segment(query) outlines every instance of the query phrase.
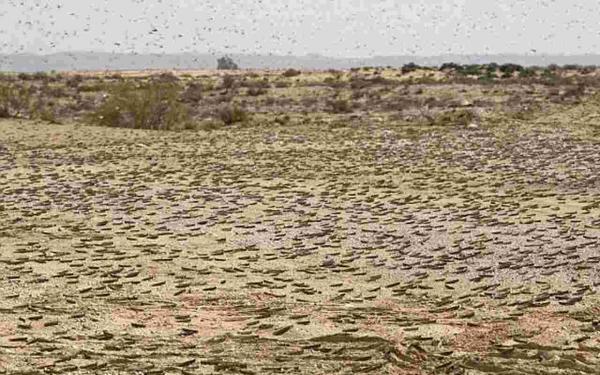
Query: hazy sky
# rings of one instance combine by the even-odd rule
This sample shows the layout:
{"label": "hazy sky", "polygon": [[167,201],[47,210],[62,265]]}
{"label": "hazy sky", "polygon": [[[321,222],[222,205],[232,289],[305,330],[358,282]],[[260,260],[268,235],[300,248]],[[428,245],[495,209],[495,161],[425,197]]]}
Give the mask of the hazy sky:
{"label": "hazy sky", "polygon": [[16,53],[20,52],[47,53],[67,51],[162,52],[169,53],[189,51],[194,52],[280,54],[304,55],[310,53],[341,57],[364,57],[379,55],[493,54],[497,53],[548,54],[569,54],[600,53],[600,23],[598,19],[600,0],[256,0],[0,0],[0,53]]}

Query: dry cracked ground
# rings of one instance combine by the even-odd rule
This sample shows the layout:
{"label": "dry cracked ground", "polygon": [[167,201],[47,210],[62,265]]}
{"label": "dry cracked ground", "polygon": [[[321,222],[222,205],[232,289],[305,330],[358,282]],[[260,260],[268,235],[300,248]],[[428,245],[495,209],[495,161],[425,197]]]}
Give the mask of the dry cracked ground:
{"label": "dry cracked ground", "polygon": [[320,121],[224,128],[212,131],[149,131],[97,127],[71,122],[52,124],[11,118],[0,122],[0,374],[600,374],[600,105],[592,100],[556,106],[522,119],[490,112],[477,125],[432,127],[399,125],[378,116],[350,116],[342,125]]}

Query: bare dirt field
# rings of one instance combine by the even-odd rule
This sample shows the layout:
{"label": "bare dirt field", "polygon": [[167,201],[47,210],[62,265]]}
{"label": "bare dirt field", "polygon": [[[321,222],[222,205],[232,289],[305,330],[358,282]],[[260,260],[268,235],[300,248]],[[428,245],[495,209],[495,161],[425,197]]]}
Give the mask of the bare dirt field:
{"label": "bare dirt field", "polygon": [[[222,84],[223,75],[179,76],[179,82],[202,81],[202,92],[188,101],[197,124],[175,132],[88,125],[83,114],[105,98],[103,83],[89,77],[66,85],[72,77],[44,83],[30,80],[27,87],[52,99],[54,114],[40,118],[22,111],[0,119],[0,374],[600,374],[600,100],[592,87],[574,89],[574,83],[518,82],[492,83],[426,80],[388,69],[356,79],[361,72],[240,73],[231,84]],[[236,103],[251,115],[244,121],[219,122],[213,110],[224,103]]]}

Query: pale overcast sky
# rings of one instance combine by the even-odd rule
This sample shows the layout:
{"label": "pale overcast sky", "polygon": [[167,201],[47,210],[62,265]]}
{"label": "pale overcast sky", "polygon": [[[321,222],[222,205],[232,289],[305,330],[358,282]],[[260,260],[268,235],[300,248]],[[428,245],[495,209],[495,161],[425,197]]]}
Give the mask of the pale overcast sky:
{"label": "pale overcast sky", "polygon": [[571,54],[600,53],[600,25],[599,19],[600,0],[222,0],[0,0],[0,53],[47,53],[68,51],[147,52],[168,53],[189,52],[280,54],[304,55],[310,53],[339,57],[365,57],[377,55],[495,54],[500,53],[540,54]]}

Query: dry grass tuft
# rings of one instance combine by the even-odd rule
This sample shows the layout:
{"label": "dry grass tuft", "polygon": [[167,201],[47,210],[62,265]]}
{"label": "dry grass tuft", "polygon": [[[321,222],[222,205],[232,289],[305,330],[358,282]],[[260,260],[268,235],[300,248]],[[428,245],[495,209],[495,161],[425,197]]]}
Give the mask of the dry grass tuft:
{"label": "dry grass tuft", "polygon": [[225,124],[229,125],[240,122],[245,122],[249,117],[248,113],[242,108],[234,104],[226,104],[218,108],[216,115]]}

